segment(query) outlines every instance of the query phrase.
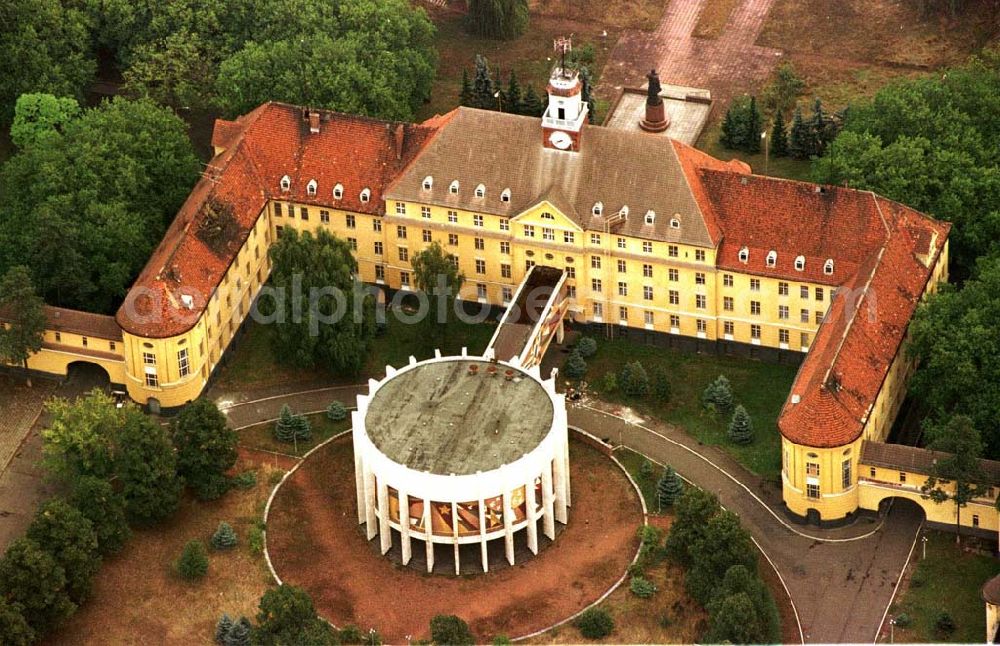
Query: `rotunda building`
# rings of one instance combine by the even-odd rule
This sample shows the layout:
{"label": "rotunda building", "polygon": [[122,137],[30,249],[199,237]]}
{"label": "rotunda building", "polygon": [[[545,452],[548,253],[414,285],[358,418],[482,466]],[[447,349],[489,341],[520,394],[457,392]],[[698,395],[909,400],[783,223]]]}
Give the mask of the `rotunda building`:
{"label": "rotunda building", "polygon": [[439,357],[419,362],[411,357],[410,364],[400,369],[387,368],[384,380],[369,380],[369,394],[359,396],[357,410],[352,413],[358,517],[370,540],[379,535],[381,552],[386,554],[398,538],[404,565],[411,561],[414,540],[424,544],[428,572],[433,571],[435,544],[452,545],[456,575],[460,572],[460,545],[479,544],[483,571],[489,571],[488,542],[503,540],[506,560],[515,564],[514,534],[524,531],[528,549],[537,554],[540,531],[552,541],[556,536],[556,522],[567,523],[570,498],[568,431],[564,396],[556,392],[554,376],[543,380],[536,365],[528,369],[483,357]]}

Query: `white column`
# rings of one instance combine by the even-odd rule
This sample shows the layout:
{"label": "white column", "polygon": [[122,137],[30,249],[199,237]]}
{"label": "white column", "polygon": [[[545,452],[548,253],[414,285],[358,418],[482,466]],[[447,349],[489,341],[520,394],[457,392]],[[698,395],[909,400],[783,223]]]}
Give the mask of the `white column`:
{"label": "white column", "polygon": [[510,565],[514,565],[515,561],[513,534],[513,522],[514,518],[510,503],[510,491],[504,491],[502,495],[503,507],[503,519],[505,531],[505,555]]}
{"label": "white column", "polygon": [[543,514],[543,530],[545,534],[550,540],[554,540],[555,536],[554,501],[553,490],[552,464],[550,460],[543,469],[542,474],[542,490]]}
{"label": "white column", "polygon": [[410,528],[409,502],[408,497],[405,491],[400,490],[398,493],[399,501],[399,522],[401,530],[401,545],[402,561],[403,565],[407,565],[411,559],[412,555],[411,549]]}
{"label": "white column", "polygon": [[390,512],[388,498],[388,486],[384,481],[379,480],[377,488],[379,515],[379,522],[380,544],[382,554],[386,554],[391,547],[392,541],[390,521]]}
{"label": "white column", "polygon": [[369,541],[377,534],[375,503],[376,496],[375,485],[375,477],[369,465],[365,462],[364,467],[364,484],[366,535]]}
{"label": "white column", "polygon": [[425,546],[426,551],[427,569],[428,573],[433,572],[434,562],[434,544],[432,540],[433,534],[431,516],[431,501],[428,499],[424,499],[424,510]]}
{"label": "white column", "polygon": [[364,471],[364,464],[363,459],[357,445],[355,445],[354,455],[355,461],[356,489],[358,524],[366,523],[367,518],[367,514],[365,496]]}
{"label": "white column", "polygon": [[568,485],[565,472],[565,466],[563,452],[560,447],[553,461],[553,473],[555,492],[555,519],[561,523],[566,524],[568,520],[567,511],[567,495]]}
{"label": "white column", "polygon": [[569,436],[567,430],[563,442],[562,458],[564,466],[564,474],[566,489],[565,494],[567,506],[572,506],[572,493],[570,471],[570,462],[569,455],[570,451],[569,446]]}
{"label": "white column", "polygon": [[452,530],[454,554],[455,574],[457,577],[460,573],[460,558],[458,538],[458,522],[457,505],[456,501],[451,503],[452,513]]}
{"label": "white column", "polygon": [[527,528],[527,540],[528,546],[532,553],[537,555],[538,551],[537,512],[537,504],[534,477],[530,478],[525,486],[526,513],[526,517],[528,521]]}
{"label": "white column", "polygon": [[483,572],[485,573],[489,571],[488,564],[488,559],[487,540],[485,536],[486,532],[485,500],[480,497],[478,511],[479,509],[479,527],[481,550]]}

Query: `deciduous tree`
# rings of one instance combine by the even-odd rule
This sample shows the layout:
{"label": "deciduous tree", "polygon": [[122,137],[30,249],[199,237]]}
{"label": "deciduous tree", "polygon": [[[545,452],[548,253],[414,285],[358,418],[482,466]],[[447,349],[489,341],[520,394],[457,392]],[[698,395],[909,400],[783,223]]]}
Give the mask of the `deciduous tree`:
{"label": "deciduous tree", "polygon": [[436,644],[445,644],[457,646],[471,645],[476,643],[475,639],[465,621],[455,615],[444,615],[438,614],[432,618],[430,624],[431,640]]}
{"label": "deciduous tree", "polygon": [[715,495],[695,487],[687,487],[675,505],[674,519],[664,545],[668,555],[682,565],[689,566],[693,561],[694,545],[703,538],[707,529],[709,520],[716,516],[721,510],[719,502]]}
{"label": "deciduous tree", "polygon": [[48,428],[42,430],[43,450],[43,462],[48,470],[69,482],[73,482],[85,476],[92,476],[103,479],[109,478],[114,472],[116,447],[120,430],[123,423],[123,410],[116,408],[110,396],[100,389],[94,389],[88,394],[73,401],[57,398],[47,403],[46,408],[51,417]]}
{"label": "deciduous tree", "polygon": [[927,445],[928,449],[946,454],[936,458],[931,468],[931,473],[921,487],[922,497],[929,498],[937,504],[953,501],[955,508],[956,542],[961,541],[961,509],[985,491],[985,473],[980,463],[983,447],[979,434],[968,416],[954,416],[946,425],[928,428],[930,439]]}
{"label": "deciduous tree", "polygon": [[11,139],[17,147],[23,149],[39,143],[45,138],[62,134],[66,126],[80,115],[80,105],[74,98],[59,98],[45,93],[30,93],[19,96],[15,105],[13,122],[11,126]]}
{"label": "deciduous tree", "polygon": [[319,646],[335,643],[334,635],[330,626],[317,616],[311,597],[301,588],[285,584],[267,590],[260,601],[257,622],[252,634],[252,643],[264,646],[276,646],[280,644],[292,644],[307,643]]}
{"label": "deciduous tree", "polygon": [[184,407],[172,423],[172,440],[177,452],[177,466],[178,472],[200,500],[216,499],[228,489],[226,473],[236,463],[238,434],[227,425],[225,417],[211,400],[201,397]]}
{"label": "deciduous tree", "polygon": [[729,568],[735,565],[742,565],[752,573],[756,573],[757,555],[749,534],[740,524],[738,516],[729,511],[723,510],[707,520],[702,530],[689,547],[690,562],[685,578],[685,586],[694,599],[704,605],[710,601],[714,590]]}
{"label": "deciduous tree", "polygon": [[415,287],[430,298],[430,309],[424,317],[422,322],[428,330],[428,335],[436,339],[439,348],[448,329],[446,324],[453,318],[455,301],[465,280],[465,275],[459,269],[452,256],[443,249],[439,242],[434,241],[411,258],[411,265],[413,269]]}
{"label": "deciduous tree", "polygon": [[19,606],[26,621],[36,634],[42,635],[52,630],[75,611],[76,607],[67,594],[65,572],[50,554],[30,538],[20,538],[11,543],[0,562],[0,591],[6,600]]}
{"label": "deciduous tree", "polygon": [[469,30],[474,34],[481,37],[508,40],[516,38],[524,33],[529,21],[528,0],[468,0],[468,15],[467,22]]}
{"label": "deciduous tree", "polygon": [[39,547],[51,554],[56,563],[63,568],[66,579],[66,591],[73,602],[79,604],[88,596],[93,578],[100,566],[101,561],[97,539],[92,522],[77,509],[63,500],[53,499],[41,505],[27,531],[27,537],[37,543]]}
{"label": "deciduous tree", "polygon": [[47,322],[42,300],[35,292],[28,269],[21,265],[10,268],[0,279],[0,314],[6,321],[6,325],[0,326],[0,362],[21,366],[25,372],[27,384],[32,385],[28,373],[28,358],[41,349]]}
{"label": "deciduous tree", "polygon": [[91,522],[97,539],[98,551],[105,556],[115,554],[121,550],[131,535],[131,531],[128,525],[122,498],[113,489],[110,483],[106,480],[92,476],[84,476],[75,480],[68,501]]}
{"label": "deciduous tree", "polygon": [[177,458],[167,430],[135,407],[126,407],[124,411],[124,420],[118,436],[118,454],[115,463],[115,473],[121,485],[122,496],[128,516],[135,523],[147,525],[161,521],[173,514],[179,504],[183,481],[177,474]]}

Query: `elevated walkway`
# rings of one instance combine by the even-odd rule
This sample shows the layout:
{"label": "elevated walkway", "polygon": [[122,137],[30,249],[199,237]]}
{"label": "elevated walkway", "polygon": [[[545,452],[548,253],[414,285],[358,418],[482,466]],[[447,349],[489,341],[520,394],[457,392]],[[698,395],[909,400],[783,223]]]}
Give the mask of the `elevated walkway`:
{"label": "elevated walkway", "polygon": [[525,368],[539,365],[552,339],[562,342],[564,331],[563,320],[569,307],[568,290],[565,284],[566,276],[562,269],[536,265],[531,268],[518,287],[498,326],[487,348],[487,355],[491,354],[495,359],[516,363]]}

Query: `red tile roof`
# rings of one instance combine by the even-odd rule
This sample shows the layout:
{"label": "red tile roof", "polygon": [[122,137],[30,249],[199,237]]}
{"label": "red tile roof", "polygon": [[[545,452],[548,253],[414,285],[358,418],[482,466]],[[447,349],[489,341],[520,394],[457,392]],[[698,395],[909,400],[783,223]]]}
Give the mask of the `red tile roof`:
{"label": "red tile roof", "polygon": [[[115,341],[122,341],[122,331],[114,317],[110,316],[45,305],[43,309],[47,320],[46,325],[46,330],[65,332],[91,337]],[[0,310],[0,322],[9,322],[12,320]]]}
{"label": "red tile roof", "polygon": [[[403,169],[448,117],[440,117],[420,125],[392,123],[364,117],[321,111],[320,133],[312,133],[300,107],[271,102],[232,122],[219,120],[212,143],[226,149],[211,161],[136,281],[115,317],[123,329],[138,336],[161,338],[181,334],[192,327],[238,252],[268,199],[285,200],[364,213],[382,214],[384,210],[382,195],[385,186]],[[238,224],[238,232],[221,251],[212,250],[196,233],[208,200],[230,204]],[[181,295],[191,295],[195,305],[189,310],[182,305]],[[291,179],[289,191],[281,191],[281,178],[286,175]],[[343,198],[333,199],[334,185],[343,185]],[[316,195],[309,195],[306,189],[311,179],[317,182]],[[363,189],[370,189],[370,200],[363,203],[359,197]]]}

